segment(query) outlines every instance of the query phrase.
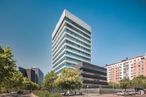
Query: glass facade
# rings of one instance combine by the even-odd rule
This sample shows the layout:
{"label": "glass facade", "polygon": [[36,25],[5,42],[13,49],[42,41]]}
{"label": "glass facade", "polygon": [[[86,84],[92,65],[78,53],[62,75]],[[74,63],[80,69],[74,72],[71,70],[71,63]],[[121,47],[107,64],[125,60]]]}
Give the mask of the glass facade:
{"label": "glass facade", "polygon": [[84,62],[91,63],[91,30],[90,26],[89,26],[84,22],[66,10],[65,9],[52,35],[52,66],[54,71],[59,74],[63,68],[68,67],[74,67],[74,65],[79,64],[77,63]]}
{"label": "glass facade", "polygon": [[24,69],[26,68],[19,67],[19,71],[23,74],[23,76],[28,78],[32,81],[38,84],[42,85],[43,83],[43,79],[44,75],[42,71],[38,68]]}

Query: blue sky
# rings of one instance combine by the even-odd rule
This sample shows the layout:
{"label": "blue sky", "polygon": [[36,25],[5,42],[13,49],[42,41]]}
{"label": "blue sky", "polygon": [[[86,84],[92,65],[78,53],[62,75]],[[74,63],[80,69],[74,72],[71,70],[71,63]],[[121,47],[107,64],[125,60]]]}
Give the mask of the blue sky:
{"label": "blue sky", "polygon": [[51,35],[58,20],[63,10],[66,9],[68,10],[83,20],[87,23],[92,27],[92,63],[102,66],[118,61],[126,57],[130,57],[140,55],[146,52],[146,0],[0,0],[0,45],[4,47],[7,46],[11,47],[14,54],[14,57],[18,66],[27,67],[25,68],[35,67],[39,67],[45,73],[49,72],[51,65]]}

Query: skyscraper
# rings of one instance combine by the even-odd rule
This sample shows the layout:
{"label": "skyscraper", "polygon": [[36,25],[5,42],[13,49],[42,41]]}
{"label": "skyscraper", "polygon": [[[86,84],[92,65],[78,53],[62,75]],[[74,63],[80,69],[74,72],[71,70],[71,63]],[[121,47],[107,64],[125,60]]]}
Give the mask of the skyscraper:
{"label": "skyscraper", "polygon": [[91,27],[83,21],[68,11],[66,10],[64,10],[61,17],[60,18],[55,28],[53,33],[52,34],[52,67],[54,71],[58,74],[59,74],[62,69],[66,67],[74,67],[74,65],[80,63],[80,62],[84,62],[91,63]]}

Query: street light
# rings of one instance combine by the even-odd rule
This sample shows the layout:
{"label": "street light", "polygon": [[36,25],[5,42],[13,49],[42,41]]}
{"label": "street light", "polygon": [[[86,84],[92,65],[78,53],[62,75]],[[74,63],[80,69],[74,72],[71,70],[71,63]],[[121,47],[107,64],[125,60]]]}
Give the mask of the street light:
{"label": "street light", "polygon": [[88,97],[88,88],[89,86],[87,84],[87,97]]}

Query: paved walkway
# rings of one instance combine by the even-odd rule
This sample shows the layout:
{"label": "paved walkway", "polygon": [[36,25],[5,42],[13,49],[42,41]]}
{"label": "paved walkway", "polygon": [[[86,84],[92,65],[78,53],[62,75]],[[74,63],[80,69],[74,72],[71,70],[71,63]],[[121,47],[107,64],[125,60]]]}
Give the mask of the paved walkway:
{"label": "paved walkway", "polygon": [[[72,96],[62,96],[65,97],[146,97],[146,95],[130,96],[119,96],[112,94],[100,94],[102,95],[96,94],[86,94],[86,95]],[[7,93],[3,94],[0,94],[0,97],[38,97],[36,96],[32,93],[27,94],[23,95],[19,95],[15,93]]]}
{"label": "paved walkway", "polygon": [[87,95],[74,96],[64,96],[67,97],[146,97],[146,95],[142,95],[132,96],[119,96],[112,94],[100,94],[102,95],[96,94],[89,94]]}
{"label": "paved walkway", "polygon": [[30,97],[39,97],[37,96],[32,93],[31,92]]}
{"label": "paved walkway", "polygon": [[34,97],[36,96],[31,96],[31,94],[25,94],[21,95],[16,93],[3,93],[5,94],[0,94],[0,97]]}
{"label": "paved walkway", "polygon": [[63,96],[66,97],[121,97],[113,94],[101,94],[103,95],[95,94],[87,94],[85,95],[72,96]]}

